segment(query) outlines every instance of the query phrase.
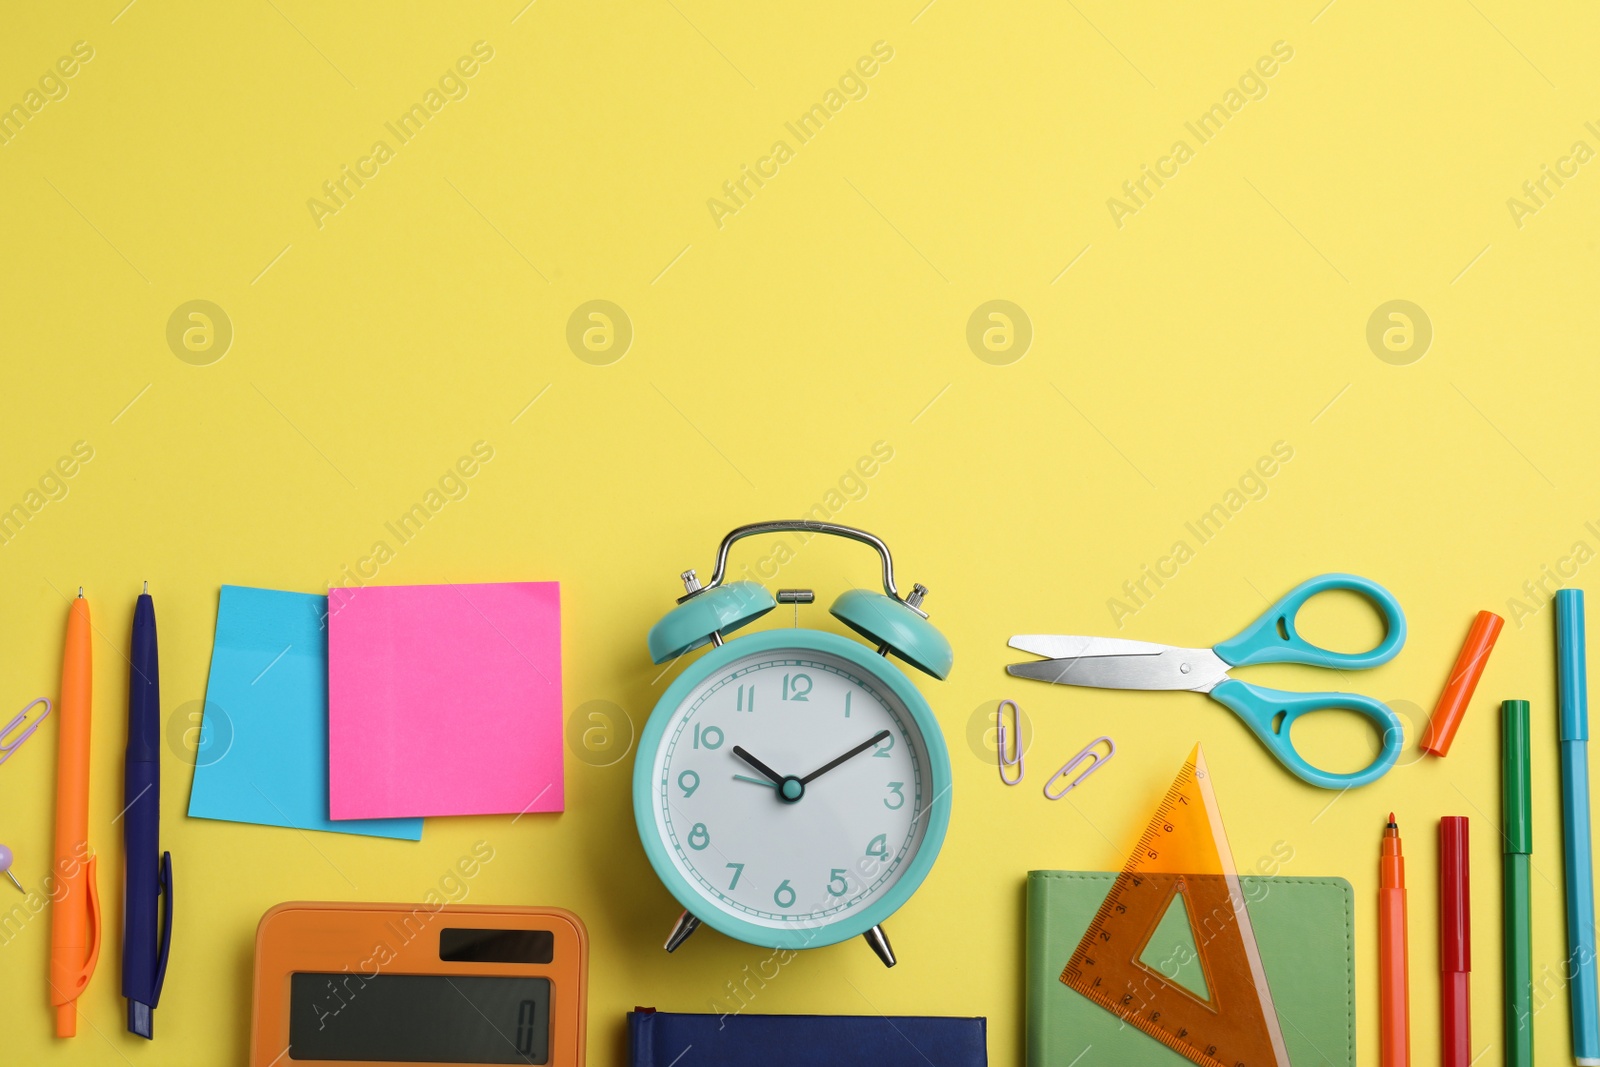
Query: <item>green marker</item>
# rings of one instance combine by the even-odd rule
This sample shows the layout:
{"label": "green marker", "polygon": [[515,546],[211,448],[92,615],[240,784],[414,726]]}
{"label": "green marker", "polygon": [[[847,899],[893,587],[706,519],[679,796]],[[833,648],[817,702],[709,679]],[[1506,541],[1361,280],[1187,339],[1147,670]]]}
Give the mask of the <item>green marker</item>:
{"label": "green marker", "polygon": [[1505,1064],[1509,1067],[1534,1067],[1531,955],[1530,856],[1532,847],[1530,769],[1530,709],[1527,700],[1507,700],[1502,703],[1503,874],[1504,927],[1504,985],[1505,1003],[1504,1026]]}

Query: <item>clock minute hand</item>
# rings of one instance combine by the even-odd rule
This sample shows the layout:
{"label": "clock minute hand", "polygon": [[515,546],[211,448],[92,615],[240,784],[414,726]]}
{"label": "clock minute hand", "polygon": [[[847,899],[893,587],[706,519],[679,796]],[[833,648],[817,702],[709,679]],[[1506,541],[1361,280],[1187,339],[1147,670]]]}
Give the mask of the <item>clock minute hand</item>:
{"label": "clock minute hand", "polygon": [[866,741],[837,757],[828,763],[800,779],[802,785],[809,783],[826,772],[842,764],[855,756],[880,743],[891,736],[890,730],[883,730]]}
{"label": "clock minute hand", "polygon": [[783,781],[784,776],[780,775],[739,745],[733,745],[732,753],[769,779],[776,786]]}

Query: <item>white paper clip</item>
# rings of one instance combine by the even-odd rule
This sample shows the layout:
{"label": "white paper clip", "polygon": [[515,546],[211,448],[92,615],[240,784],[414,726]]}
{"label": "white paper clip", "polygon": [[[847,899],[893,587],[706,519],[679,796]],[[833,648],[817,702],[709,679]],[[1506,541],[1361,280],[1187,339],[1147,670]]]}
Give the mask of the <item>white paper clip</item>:
{"label": "white paper clip", "polygon": [[[1092,741],[1062,767],[1044,784],[1044,795],[1051,800],[1059,800],[1079,785],[1115,754],[1116,750],[1115,744],[1109,736],[1102,736]],[[1064,788],[1052,794],[1051,788],[1058,780],[1069,774],[1087,759],[1089,766],[1080,773]],[[1102,756],[1095,750],[1103,742],[1109,750]]]}
{"label": "white paper clip", "polygon": [[[1000,778],[1005,785],[1016,785],[1022,780],[1024,773],[1024,760],[1023,743],[1020,714],[1020,709],[1014,700],[1006,699],[1001,701],[996,710],[997,742],[997,753]],[[1008,732],[1004,719],[1004,709],[1008,704],[1012,709],[1012,719],[1014,731]],[[1008,734],[1012,737],[1011,747],[1015,758],[1008,759],[1006,754]],[[1015,777],[1008,777],[1008,768],[1015,767]]]}
{"label": "white paper clip", "polygon": [[[24,707],[0,732],[0,764],[4,763],[37,729],[52,710],[51,701],[41,696]],[[32,709],[40,704],[44,705],[44,712],[23,728],[28,714]],[[8,740],[9,735],[20,730],[15,738]]]}

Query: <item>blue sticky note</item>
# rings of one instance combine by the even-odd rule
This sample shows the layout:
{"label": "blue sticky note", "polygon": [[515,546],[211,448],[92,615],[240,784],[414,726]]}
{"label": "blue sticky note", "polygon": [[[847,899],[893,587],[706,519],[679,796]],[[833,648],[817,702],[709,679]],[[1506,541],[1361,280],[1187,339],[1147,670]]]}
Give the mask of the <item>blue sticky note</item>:
{"label": "blue sticky note", "polygon": [[329,815],[327,604],[326,596],[223,585],[188,814],[192,817],[413,840],[421,839],[421,818],[330,820]]}

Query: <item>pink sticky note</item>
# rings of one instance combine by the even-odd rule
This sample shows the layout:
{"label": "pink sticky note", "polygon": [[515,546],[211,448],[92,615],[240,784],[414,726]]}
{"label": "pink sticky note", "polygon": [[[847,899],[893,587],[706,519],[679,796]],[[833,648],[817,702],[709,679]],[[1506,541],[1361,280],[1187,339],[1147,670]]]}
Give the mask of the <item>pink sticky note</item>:
{"label": "pink sticky note", "polygon": [[564,807],[559,587],[557,582],[330,589],[329,595],[329,800],[333,820],[561,811]]}

